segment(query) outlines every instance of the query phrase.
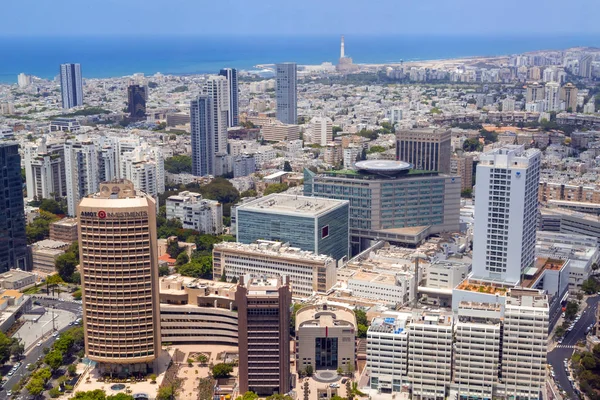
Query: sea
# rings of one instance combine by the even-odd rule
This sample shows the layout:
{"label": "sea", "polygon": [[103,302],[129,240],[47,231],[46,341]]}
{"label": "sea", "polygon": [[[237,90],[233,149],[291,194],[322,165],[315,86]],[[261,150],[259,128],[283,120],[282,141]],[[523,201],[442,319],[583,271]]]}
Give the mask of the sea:
{"label": "sea", "polygon": [[[255,69],[257,65],[291,61],[303,64],[337,63],[340,53],[340,36],[181,36],[27,37],[0,37],[0,83],[15,83],[20,72],[52,80],[57,75],[60,63],[80,63],[84,78],[98,78],[117,77],[140,73],[151,75],[155,73],[184,75],[189,74],[217,73],[222,67],[231,67],[250,71]],[[579,46],[600,47],[600,34],[548,36],[540,35],[504,36],[372,36],[347,34],[345,38],[346,55],[352,57],[355,63],[395,63],[403,61],[431,60],[475,56],[488,56],[514,54],[538,50],[557,50]]]}

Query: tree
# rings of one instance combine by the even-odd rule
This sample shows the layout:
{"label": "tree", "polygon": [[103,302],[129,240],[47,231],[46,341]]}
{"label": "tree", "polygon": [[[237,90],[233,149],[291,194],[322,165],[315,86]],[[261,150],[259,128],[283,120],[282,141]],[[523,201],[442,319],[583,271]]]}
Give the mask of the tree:
{"label": "tree", "polygon": [[566,306],[565,317],[566,319],[570,320],[574,319],[579,309],[579,307],[578,303],[573,301],[569,301]]}
{"label": "tree", "polygon": [[75,275],[76,271],[76,267],[79,263],[79,253],[78,242],[74,242],[67,250],[66,252],[58,257],[55,262],[55,267],[58,274],[63,281],[68,282],[74,282],[76,279],[79,280],[79,275]]}
{"label": "tree", "polygon": [[215,379],[224,378],[228,378],[233,371],[233,368],[231,364],[225,363],[220,363],[213,366],[212,370],[212,374]]}
{"label": "tree", "polygon": [[185,249],[179,246],[178,240],[173,240],[168,243],[167,250],[167,252],[171,258],[175,259],[179,256],[178,255],[185,251]]}
{"label": "tree", "polygon": [[578,301],[579,301],[583,300],[584,296],[582,292],[577,292],[576,296]]}
{"label": "tree", "polygon": [[10,354],[17,359],[20,359],[23,355],[25,351],[25,348],[24,344],[20,343],[19,341],[15,340],[12,344],[10,348]]}
{"label": "tree", "polygon": [[44,391],[45,387],[45,383],[42,379],[36,378],[31,378],[29,382],[26,386],[26,388],[30,394],[34,396],[38,396]]}
{"label": "tree", "polygon": [[355,312],[355,313],[357,324],[361,324],[366,325],[368,324],[367,320],[366,313],[364,310],[360,309],[356,309]]}
{"label": "tree", "polygon": [[257,196],[257,192],[253,189],[249,189],[241,193],[240,196],[241,198],[248,197],[255,197]]}
{"label": "tree", "polygon": [[100,389],[84,392],[77,392],[73,398],[75,400],[104,400],[106,399],[106,395],[104,391]]}
{"label": "tree", "polygon": [[367,325],[359,324],[357,326],[357,337],[360,338],[366,338],[368,329]]}
{"label": "tree", "polygon": [[338,375],[342,375],[343,374],[343,370],[341,366],[338,366],[336,370],[336,371]]}
{"label": "tree", "polygon": [[177,267],[176,269],[178,273],[184,276],[199,278],[203,278],[210,279],[212,275],[212,256],[202,256],[201,258],[197,259],[192,258],[192,260],[186,264]]}
{"label": "tree", "polygon": [[54,346],[53,344],[54,349],[58,350],[62,354],[68,354],[72,351],[75,344],[75,340],[73,336],[70,332],[64,332],[58,340],[55,341]]}
{"label": "tree", "polygon": [[472,198],[472,195],[473,191],[474,190],[466,188],[468,189],[463,189],[461,192],[461,197],[466,198]]}
{"label": "tree", "polygon": [[251,391],[246,391],[243,396],[238,396],[236,400],[256,400],[260,397],[257,394]]}
{"label": "tree", "polygon": [[483,147],[477,138],[471,138],[470,139],[466,139],[464,143],[463,144],[463,150],[467,152],[480,151],[481,151]]}
{"label": "tree", "polygon": [[72,293],[72,297],[76,300],[81,300],[82,298],[82,291],[81,289],[77,289],[76,291]]}
{"label": "tree", "polygon": [[268,185],[264,192],[264,196],[275,193],[280,193],[286,191],[289,187],[287,183],[274,183],[276,184],[272,184]]}
{"label": "tree", "polygon": [[370,154],[377,153],[381,153],[387,150],[386,149],[386,148],[382,146],[376,145],[370,147],[367,153]]}
{"label": "tree", "polygon": [[354,363],[352,362],[348,362],[345,367],[346,372],[349,374],[353,374],[355,371]]}
{"label": "tree", "polygon": [[28,244],[31,244],[41,240],[46,239],[49,235],[49,227],[51,223],[60,220],[57,216],[44,210],[40,210],[40,215],[34,219],[32,223],[28,224],[26,227],[26,233]]}
{"label": "tree", "polygon": [[56,371],[62,365],[63,361],[63,354],[61,351],[57,350],[53,350],[45,356],[44,361],[52,370],[52,371]]}
{"label": "tree", "polygon": [[159,269],[159,276],[165,276],[169,275],[169,266],[165,265],[166,266],[160,266]]}
{"label": "tree", "polygon": [[301,303],[294,303],[292,307],[291,313],[290,324],[290,334],[293,335],[295,334],[295,327],[296,315],[299,309],[300,310],[304,305]]}
{"label": "tree", "polygon": [[167,172],[175,174],[184,173],[192,173],[192,159],[190,156],[182,155],[177,155],[172,157],[171,157],[164,160],[164,167]]}
{"label": "tree", "polygon": [[288,172],[292,172],[293,170],[289,161],[285,160],[287,161],[284,161],[283,171]]}
{"label": "tree", "polygon": [[11,339],[6,336],[3,332],[0,332],[0,363],[5,363],[9,358],[11,353],[10,351],[12,344],[13,343]]}
{"label": "tree", "polygon": [[312,376],[314,372],[312,365],[313,364],[308,364],[305,369],[305,372],[308,377]]}
{"label": "tree", "polygon": [[184,251],[177,256],[176,263],[176,265],[183,265],[188,263],[189,261],[189,256]]}
{"label": "tree", "polygon": [[75,376],[76,372],[76,365],[72,364],[71,364],[67,367],[67,371],[71,377]]}
{"label": "tree", "polygon": [[600,286],[598,282],[594,277],[590,277],[582,283],[582,289],[587,295],[593,294],[599,291],[600,291]]}
{"label": "tree", "polygon": [[279,394],[274,394],[265,398],[267,399],[265,400],[294,400],[289,395]]}
{"label": "tree", "polygon": [[57,201],[53,199],[44,199],[40,202],[39,209],[55,215],[65,215],[67,212],[65,205],[63,205]]}

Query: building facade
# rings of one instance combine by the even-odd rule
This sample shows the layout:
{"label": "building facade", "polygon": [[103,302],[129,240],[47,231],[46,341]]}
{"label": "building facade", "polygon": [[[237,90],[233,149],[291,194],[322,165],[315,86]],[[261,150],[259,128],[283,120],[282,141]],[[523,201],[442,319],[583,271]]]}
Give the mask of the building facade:
{"label": "building facade", "polygon": [[200,95],[190,103],[190,120],[191,138],[192,160],[192,174],[195,176],[201,176],[214,175],[214,142],[215,133],[212,121],[213,116],[212,112],[213,104],[212,98],[207,95]]}
{"label": "building facade", "polygon": [[285,124],[297,124],[297,67],[296,63],[283,63],[275,65],[276,73],[276,88],[277,120]]}
{"label": "building facade", "polygon": [[272,279],[261,278],[257,279],[241,276],[235,297],[238,308],[239,375],[239,390],[241,394],[251,390],[260,396],[268,396],[275,393],[284,394],[291,390],[290,367],[290,339],[289,334],[291,297],[290,284],[287,277]]}
{"label": "building facade", "polygon": [[400,130],[397,134],[397,160],[411,163],[416,170],[435,171],[442,173],[450,173],[451,145],[451,130],[437,128],[433,129],[429,128],[420,129]]}
{"label": "building facade", "polygon": [[139,85],[130,85],[127,90],[128,94],[128,112],[131,120],[144,120],[146,117],[146,100],[147,96],[146,91],[146,87]]}
{"label": "building facade", "polygon": [[181,221],[183,229],[190,229],[195,230],[201,233],[214,234],[221,234],[223,231],[223,215],[222,206],[218,201],[212,200],[202,199],[201,194],[187,191],[183,191],[177,195],[170,196],[166,201],[166,215],[167,219],[177,218]]}
{"label": "building facade", "polygon": [[238,126],[239,120],[239,111],[238,98],[239,94],[237,73],[237,69],[231,68],[220,69],[219,75],[226,77],[228,81],[229,97],[228,125],[228,127]]}
{"label": "building facade", "polygon": [[473,188],[473,156],[462,156],[454,156],[451,158],[450,171],[450,175],[456,175],[461,177],[461,190],[469,190]]}
{"label": "building facade", "polygon": [[133,373],[147,373],[156,370],[155,362],[161,351],[157,240],[156,233],[156,205],[154,199],[142,193],[134,191],[133,183],[123,180],[101,183],[99,192],[82,199],[78,207],[80,255],[85,342],[86,356],[97,363],[101,371]]}
{"label": "building facade", "polygon": [[60,64],[60,77],[62,100],[62,108],[67,109],[83,105],[83,96],[81,67],[80,64]]}

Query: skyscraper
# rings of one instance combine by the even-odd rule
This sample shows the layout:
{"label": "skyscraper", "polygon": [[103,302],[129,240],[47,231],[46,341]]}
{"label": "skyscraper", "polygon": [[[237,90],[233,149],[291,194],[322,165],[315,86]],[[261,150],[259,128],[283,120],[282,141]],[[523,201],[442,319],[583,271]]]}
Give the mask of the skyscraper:
{"label": "skyscraper", "polygon": [[248,276],[241,276],[235,297],[235,301],[238,308],[239,377],[239,390],[241,394],[251,390],[261,396],[267,396],[276,393],[285,394],[291,389],[290,374],[290,337],[289,333],[291,297],[290,285],[288,276],[269,279],[253,279]]}
{"label": "skyscraper", "polygon": [[535,260],[536,228],[541,155],[538,149],[526,149],[521,145],[505,145],[504,147],[482,154],[477,169],[474,239],[473,252],[473,278],[491,279],[514,283],[520,281],[523,271],[533,265]]}
{"label": "skyscraper", "polygon": [[592,59],[591,55],[585,54],[579,60],[579,73],[578,75],[585,78],[591,78],[592,72]]}
{"label": "skyscraper", "polygon": [[529,84],[527,86],[526,102],[533,102],[540,101],[544,99],[544,86],[536,82]]}
{"label": "skyscraper", "polygon": [[192,100],[190,106],[190,119],[191,137],[192,159],[192,174],[196,176],[214,175],[214,147],[212,144],[214,141],[214,131],[212,121],[212,100],[210,96],[206,95],[199,95],[196,99]]}
{"label": "skyscraper", "polygon": [[156,233],[156,203],[150,196],[135,191],[132,183],[125,180],[116,180],[100,184],[100,191],[83,199],[78,208],[82,291],[86,356],[97,363],[101,373],[148,373],[156,370],[155,362],[161,350],[160,331],[157,240]]}
{"label": "skyscraper", "polygon": [[24,201],[23,202],[20,156],[18,150],[18,144],[14,142],[2,142],[0,146],[0,204],[3,204],[0,208],[0,272],[5,272],[12,268],[18,268],[28,271],[31,267],[28,262],[27,249],[27,240],[25,230]]}
{"label": "skyscraper", "polygon": [[237,70],[232,68],[224,68],[226,69],[221,69],[219,75],[226,77],[228,81],[229,95],[228,127],[238,126],[238,85]]}
{"label": "skyscraper", "polygon": [[61,64],[60,69],[60,75],[62,99],[62,107],[65,109],[83,105],[83,100],[82,77],[80,64]]}
{"label": "skyscraper", "polygon": [[545,86],[545,98],[544,96],[545,104],[545,111],[549,112],[554,111],[560,111],[560,84],[556,82],[548,82]]}
{"label": "skyscraper", "polygon": [[561,98],[565,103],[565,109],[567,110],[571,109],[571,112],[576,112],[577,106],[577,98],[578,90],[576,86],[571,83],[568,83],[561,88]]}
{"label": "skyscraper", "polygon": [[227,130],[228,126],[229,104],[229,90],[227,77],[219,76],[210,76],[206,81],[202,89],[204,94],[210,97],[211,101],[211,116],[210,123],[212,126],[213,135],[212,140],[209,144],[211,148],[213,160],[212,169],[208,171],[210,175],[219,176],[228,172],[227,157],[227,143],[228,135]]}
{"label": "skyscraper", "polygon": [[76,216],[76,207],[83,197],[93,193],[98,189],[99,180],[98,157],[94,143],[90,140],[79,141],[75,140],[70,140],[65,143],[64,151],[65,163],[66,189],[67,197],[68,214],[71,216]]}
{"label": "skyscraper", "polygon": [[132,120],[141,120],[145,119],[146,115],[146,89],[144,86],[136,85],[129,85],[128,88],[128,111]]}
{"label": "skyscraper", "polygon": [[296,63],[286,63],[276,64],[276,96],[277,110],[276,115],[278,120],[286,124],[297,124],[297,67]]}
{"label": "skyscraper", "polygon": [[412,164],[416,170],[437,171],[443,173],[450,173],[451,145],[451,134],[450,130],[424,128],[426,129],[412,129],[399,131],[397,135],[397,160],[404,161]]}

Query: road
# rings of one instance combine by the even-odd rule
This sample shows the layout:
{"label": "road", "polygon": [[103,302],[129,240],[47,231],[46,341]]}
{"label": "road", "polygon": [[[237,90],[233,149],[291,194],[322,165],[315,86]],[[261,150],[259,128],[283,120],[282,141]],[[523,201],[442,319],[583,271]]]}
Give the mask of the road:
{"label": "road", "polygon": [[595,322],[595,316],[600,296],[593,296],[586,299],[587,306],[580,319],[576,324],[574,328],[570,333],[566,335],[562,344],[558,345],[555,349],[548,353],[548,362],[552,365],[556,375],[557,380],[563,390],[567,392],[570,399],[576,399],[578,398],[574,392],[572,387],[568,379],[567,373],[563,364],[565,358],[570,359],[573,353],[573,348],[575,344],[586,337],[585,331],[587,327]]}
{"label": "road", "polygon": [[[43,343],[41,346],[34,346],[25,356],[20,367],[4,384],[4,390],[0,392],[0,399],[4,399],[8,398],[7,391],[12,389],[15,384],[24,376],[29,375],[29,371],[25,368],[27,364],[36,362],[38,358],[43,355],[43,348],[51,346],[55,338],[50,335]],[[46,307],[53,306],[57,309],[65,310],[75,314],[76,317],[80,316],[80,309],[81,305],[79,303],[75,303],[50,299],[43,299],[37,298],[36,301],[41,305]],[[67,326],[57,331],[61,333],[73,327],[71,326]]]}

